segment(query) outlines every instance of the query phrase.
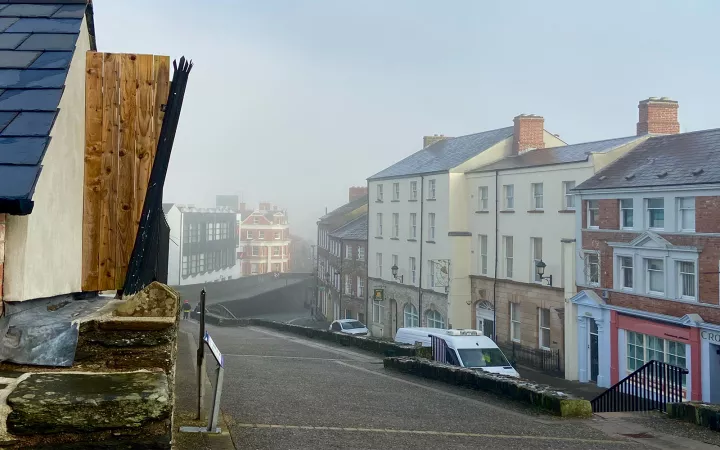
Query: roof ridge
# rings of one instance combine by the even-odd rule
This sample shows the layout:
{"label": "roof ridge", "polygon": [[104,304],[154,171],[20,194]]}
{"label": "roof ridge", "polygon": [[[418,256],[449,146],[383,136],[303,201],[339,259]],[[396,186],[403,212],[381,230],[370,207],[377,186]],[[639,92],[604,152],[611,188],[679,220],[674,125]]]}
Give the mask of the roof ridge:
{"label": "roof ridge", "polygon": [[668,134],[647,134],[652,138],[668,138],[678,136],[683,136],[692,134],[696,134],[715,131],[718,132],[720,131],[720,128],[712,128],[710,129],[698,130],[680,133]]}

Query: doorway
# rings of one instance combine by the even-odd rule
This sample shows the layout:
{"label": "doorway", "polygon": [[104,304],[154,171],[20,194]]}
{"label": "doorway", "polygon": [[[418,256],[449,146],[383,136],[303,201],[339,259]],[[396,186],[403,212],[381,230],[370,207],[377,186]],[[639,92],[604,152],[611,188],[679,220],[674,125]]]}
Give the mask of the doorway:
{"label": "doorway", "polygon": [[589,324],[589,338],[588,342],[589,358],[588,357],[589,365],[589,380],[596,383],[598,378],[599,370],[599,336],[597,322],[592,318],[588,318]]}
{"label": "doorway", "polygon": [[476,321],[475,328],[483,333],[483,335],[494,339],[494,312],[492,309],[492,305],[485,301],[481,301],[476,306]]}
{"label": "doorway", "polygon": [[336,320],[340,319],[340,307],[337,301],[333,303],[333,320]]}
{"label": "doorway", "polygon": [[710,403],[720,403],[720,383],[716,381],[720,379],[720,345],[713,344],[709,344],[709,379],[714,381],[710,383],[710,397],[709,399]]}

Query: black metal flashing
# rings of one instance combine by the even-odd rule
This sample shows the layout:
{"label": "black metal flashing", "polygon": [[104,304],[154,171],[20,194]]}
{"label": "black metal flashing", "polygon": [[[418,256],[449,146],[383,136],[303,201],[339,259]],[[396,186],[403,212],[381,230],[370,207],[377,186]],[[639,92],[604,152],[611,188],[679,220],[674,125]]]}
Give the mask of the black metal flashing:
{"label": "black metal flashing", "polygon": [[449,233],[448,231],[448,236],[453,237],[471,237],[472,235],[472,233],[471,232],[459,231],[450,231]]}

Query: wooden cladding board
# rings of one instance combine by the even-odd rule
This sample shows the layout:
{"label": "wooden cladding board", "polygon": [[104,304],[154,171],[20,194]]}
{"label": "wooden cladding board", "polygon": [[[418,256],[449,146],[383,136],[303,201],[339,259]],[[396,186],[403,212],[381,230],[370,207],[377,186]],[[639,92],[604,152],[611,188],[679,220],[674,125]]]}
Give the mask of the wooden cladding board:
{"label": "wooden cladding board", "polygon": [[88,291],[117,290],[123,286],[139,223],[163,119],[161,108],[167,101],[170,86],[169,77],[170,59],[166,56],[88,52],[86,65],[85,146],[83,240],[82,290]]}

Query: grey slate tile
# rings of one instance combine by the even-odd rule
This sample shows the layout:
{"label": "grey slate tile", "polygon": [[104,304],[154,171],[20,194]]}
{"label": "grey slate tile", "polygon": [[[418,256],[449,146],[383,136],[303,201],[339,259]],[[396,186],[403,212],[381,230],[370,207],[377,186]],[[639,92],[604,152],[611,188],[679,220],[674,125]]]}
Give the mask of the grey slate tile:
{"label": "grey slate tile", "polygon": [[78,34],[33,34],[16,49],[19,50],[39,50],[43,51],[50,50],[63,50],[70,51],[74,50]]}
{"label": "grey slate tile", "polygon": [[3,164],[14,165],[35,165],[40,163],[47,147],[49,140],[47,137],[4,137],[0,136],[0,168]]}
{"label": "grey slate tile", "polygon": [[[41,167],[26,165],[22,166],[6,165],[0,165],[0,189],[0,199],[19,199],[30,198],[33,192]],[[0,145],[0,161],[2,160],[5,149]]]}
{"label": "grey slate tile", "polygon": [[35,61],[40,54],[40,52],[23,51],[12,51],[0,50],[0,68],[25,68]]}
{"label": "grey slate tile", "polygon": [[12,50],[19,46],[29,35],[28,33],[2,33],[0,36],[0,50]]}
{"label": "grey slate tile", "polygon": [[0,134],[6,126],[19,114],[15,112],[0,112]]}
{"label": "grey slate tile", "polygon": [[72,59],[73,52],[50,51],[52,52],[43,52],[29,67],[31,69],[53,69],[68,68]]}
{"label": "grey slate tile", "polygon": [[51,17],[56,18],[83,18],[85,14],[87,7],[85,4],[77,4],[73,5],[64,5]]}
{"label": "grey slate tile", "polygon": [[57,5],[23,4],[12,4],[0,11],[0,16],[9,16],[29,18],[32,17],[50,17],[60,9],[62,5]]}
{"label": "grey slate tile", "polygon": [[35,70],[29,69],[25,70],[9,69],[0,69],[0,88],[60,88],[64,86],[65,79],[67,74],[66,70],[59,69],[43,70]]}
{"label": "grey slate tile", "polygon": [[5,30],[7,32],[20,32],[43,33],[78,33],[80,26],[81,19],[63,19],[41,18],[22,18]]}
{"label": "grey slate tile", "polygon": [[0,137],[23,136],[27,137],[30,136],[48,136],[54,122],[57,111],[53,112],[22,112],[0,133]]}
{"label": "grey slate tile", "polygon": [[63,89],[8,89],[0,95],[0,111],[53,111],[57,109],[62,93]]}
{"label": "grey slate tile", "polygon": [[3,32],[12,25],[19,19],[15,18],[12,18],[0,17],[0,32]]}

